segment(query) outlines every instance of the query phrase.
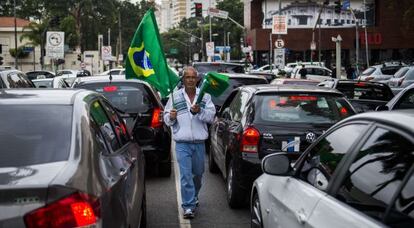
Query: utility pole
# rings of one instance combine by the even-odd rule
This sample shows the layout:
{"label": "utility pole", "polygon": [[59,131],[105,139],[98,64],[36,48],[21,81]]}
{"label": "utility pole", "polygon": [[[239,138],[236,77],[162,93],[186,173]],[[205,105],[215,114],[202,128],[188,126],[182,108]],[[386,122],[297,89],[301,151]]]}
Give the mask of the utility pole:
{"label": "utility pole", "polygon": [[16,10],[16,0],[12,1],[14,2],[14,31],[15,47],[15,54],[14,58],[15,62],[14,60],[15,69],[17,69],[17,63],[18,65],[17,60],[18,56],[17,47],[17,27]]}
{"label": "utility pole", "polygon": [[341,45],[342,39],[340,35],[336,36],[338,37],[332,37],[332,41],[336,43],[336,78],[340,79],[341,77]]}
{"label": "utility pole", "polygon": [[367,31],[367,27],[366,10],[366,2],[365,0],[363,1],[364,7],[364,22],[365,20],[364,24],[365,38],[365,45],[366,53],[366,57],[367,69],[369,66],[369,59],[368,44]]}
{"label": "utility pole", "polygon": [[359,74],[359,48],[359,39],[358,24],[358,20],[355,15],[353,10],[350,7],[350,11],[353,16],[354,19],[356,24],[355,23],[355,27],[356,31],[355,30],[356,48],[355,58],[356,66],[356,72],[358,76]]}
{"label": "utility pole", "polygon": [[[122,39],[121,24],[121,14],[119,10],[118,15],[118,20],[119,24],[118,22],[119,34],[119,54],[121,54],[123,54],[122,49]],[[118,64],[119,63],[119,59],[118,60]],[[118,56],[118,57],[119,58],[119,55]]]}

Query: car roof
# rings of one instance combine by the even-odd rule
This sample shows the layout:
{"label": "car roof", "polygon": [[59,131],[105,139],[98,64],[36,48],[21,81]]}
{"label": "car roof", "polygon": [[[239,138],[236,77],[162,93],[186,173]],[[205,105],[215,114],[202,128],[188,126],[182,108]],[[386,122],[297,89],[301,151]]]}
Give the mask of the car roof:
{"label": "car roof", "polygon": [[337,90],[335,89],[324,87],[319,87],[307,85],[299,85],[291,84],[293,85],[288,85],[282,84],[284,85],[266,84],[262,84],[260,85],[254,85],[242,86],[242,88],[249,90],[256,93],[269,92],[289,92],[310,93],[331,93],[341,95],[343,96],[343,94]]}
{"label": "car roof", "polygon": [[231,79],[234,78],[244,78],[261,79],[265,79],[264,77],[260,75],[250,74],[234,73],[219,73],[227,76]]}
{"label": "car roof", "polygon": [[[103,75],[101,76],[94,76],[80,77],[76,78],[75,83],[80,83],[84,84],[89,83],[94,83],[109,82],[109,75]],[[139,83],[144,84],[150,86],[147,82],[141,80],[135,79],[126,79],[125,75],[112,75],[112,82],[124,82]]]}
{"label": "car roof", "polygon": [[223,65],[238,66],[244,66],[244,64],[238,63],[221,62],[194,62],[193,64],[194,66],[199,65]]}
{"label": "car roof", "polygon": [[4,89],[0,90],[0,104],[48,104],[71,105],[74,103],[74,99],[77,95],[82,93],[91,94],[96,94],[95,92],[87,90],[79,89],[64,89],[66,90],[58,89],[34,89]]}
{"label": "car roof", "polygon": [[414,125],[412,124],[406,124],[409,123],[413,123],[414,121],[414,114],[413,110],[396,110],[392,111],[370,112],[363,113],[349,117],[344,121],[346,122],[356,120],[364,120],[380,122],[392,125],[396,125],[408,131],[412,134],[414,134]]}
{"label": "car roof", "polygon": [[53,81],[55,79],[53,78],[42,78],[40,79],[33,79],[32,82],[49,81]]}
{"label": "car roof", "polygon": [[386,86],[386,84],[378,82],[368,81],[355,80],[343,79],[337,79],[331,78],[333,79],[327,79],[327,81],[329,80],[336,81],[339,85],[339,83],[342,84],[353,84],[362,83],[368,85],[382,86]]}

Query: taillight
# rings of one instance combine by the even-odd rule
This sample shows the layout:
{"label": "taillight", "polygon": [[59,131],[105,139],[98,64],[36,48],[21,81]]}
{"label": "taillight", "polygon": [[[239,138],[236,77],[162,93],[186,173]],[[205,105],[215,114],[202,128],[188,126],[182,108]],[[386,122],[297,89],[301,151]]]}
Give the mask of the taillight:
{"label": "taillight", "polygon": [[241,147],[241,152],[256,153],[258,152],[258,148],[260,137],[260,132],[256,129],[253,127],[248,127],[243,131]]}
{"label": "taillight", "polygon": [[92,225],[97,223],[100,215],[100,205],[99,200],[92,196],[82,193],[77,192],[57,201],[35,210],[29,213],[24,216],[25,223],[27,227],[75,227]]}
{"label": "taillight", "polygon": [[151,123],[151,127],[153,128],[157,128],[161,127],[163,123],[162,119],[161,108],[157,107],[155,109],[154,107]]}

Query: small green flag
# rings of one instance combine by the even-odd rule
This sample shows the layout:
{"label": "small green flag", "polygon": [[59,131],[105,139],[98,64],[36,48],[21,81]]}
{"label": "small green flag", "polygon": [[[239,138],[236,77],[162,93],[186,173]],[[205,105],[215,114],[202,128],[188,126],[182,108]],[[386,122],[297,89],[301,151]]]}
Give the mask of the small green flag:
{"label": "small green flag", "polygon": [[229,85],[228,80],[229,80],[228,76],[214,72],[208,72],[203,81],[201,88],[200,93],[196,102],[198,104],[200,103],[205,93],[208,93],[215,97],[219,97],[228,87]]}
{"label": "small green flag", "polygon": [[178,76],[168,67],[163,50],[158,28],[153,10],[151,9],[146,12],[135,33],[128,51],[128,56],[126,60],[126,79],[139,79],[147,82],[156,88],[160,92],[162,97],[165,97],[173,91],[179,80]]}

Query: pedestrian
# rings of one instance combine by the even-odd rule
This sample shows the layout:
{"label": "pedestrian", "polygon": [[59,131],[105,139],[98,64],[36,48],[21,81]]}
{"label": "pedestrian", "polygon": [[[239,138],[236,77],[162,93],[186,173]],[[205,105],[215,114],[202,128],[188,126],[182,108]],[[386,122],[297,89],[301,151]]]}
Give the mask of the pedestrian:
{"label": "pedestrian", "polygon": [[351,65],[347,65],[346,70],[347,79],[354,79],[354,70],[352,66]]}
{"label": "pedestrian", "polygon": [[302,65],[302,67],[299,71],[299,72],[301,79],[306,79],[307,71],[305,68],[305,65]]}
{"label": "pedestrian", "polygon": [[198,205],[198,196],[202,183],[202,177],[204,170],[205,141],[208,137],[208,132],[207,123],[212,123],[215,115],[215,107],[211,100],[211,96],[206,93],[199,104],[194,104],[199,94],[199,90],[196,86],[199,79],[197,70],[192,67],[186,67],[183,71],[183,81],[184,87],[174,92],[173,96],[170,96],[165,108],[164,115],[164,120],[167,125],[172,127],[173,139],[176,143],[175,150],[180,172],[180,182],[183,213],[184,219],[190,219],[194,217],[195,213],[195,209]]}

